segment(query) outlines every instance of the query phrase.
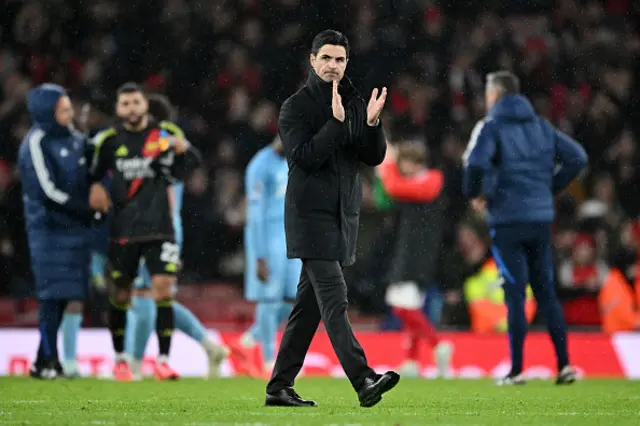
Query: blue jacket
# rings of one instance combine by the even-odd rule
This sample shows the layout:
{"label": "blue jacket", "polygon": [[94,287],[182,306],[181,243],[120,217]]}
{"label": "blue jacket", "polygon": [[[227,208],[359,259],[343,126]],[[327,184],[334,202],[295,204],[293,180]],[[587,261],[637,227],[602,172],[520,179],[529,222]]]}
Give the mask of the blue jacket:
{"label": "blue jacket", "polygon": [[554,195],[565,189],[587,164],[588,158],[583,148],[570,137],[554,128],[550,123],[535,114],[533,107],[525,97],[518,95],[507,95],[498,101],[489,111],[486,117],[475,126],[464,156],[465,170],[463,191],[468,198],[483,196],[488,200],[489,225],[513,223],[550,222],[554,219]]}
{"label": "blue jacket", "polygon": [[88,202],[89,196],[88,163],[85,139],[81,134],[57,124],[54,117],[55,104],[65,93],[60,86],[45,84],[30,91],[27,98],[27,106],[34,124],[19,149],[19,164],[24,202],[25,218],[38,299],[64,299],[81,300],[85,297],[88,283],[91,235],[90,228],[92,213]]}

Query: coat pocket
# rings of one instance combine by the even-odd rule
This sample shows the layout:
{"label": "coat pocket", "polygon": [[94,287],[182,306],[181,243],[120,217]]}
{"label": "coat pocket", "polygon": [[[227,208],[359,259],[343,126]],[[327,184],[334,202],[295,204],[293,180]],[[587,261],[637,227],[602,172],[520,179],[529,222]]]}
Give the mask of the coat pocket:
{"label": "coat pocket", "polygon": [[333,180],[325,171],[321,173],[309,174],[301,176],[289,181],[293,203],[297,212],[309,214],[336,214],[339,208],[339,191],[337,185],[333,185]]}

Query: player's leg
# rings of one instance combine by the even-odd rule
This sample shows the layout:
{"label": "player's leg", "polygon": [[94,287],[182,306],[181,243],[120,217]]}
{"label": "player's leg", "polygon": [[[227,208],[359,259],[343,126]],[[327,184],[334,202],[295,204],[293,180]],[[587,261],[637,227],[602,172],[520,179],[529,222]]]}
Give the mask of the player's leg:
{"label": "player's leg", "polygon": [[215,378],[220,376],[220,368],[224,360],[229,354],[229,349],[222,345],[215,343],[209,336],[205,327],[189,309],[177,301],[173,301],[173,305],[175,317],[175,325],[176,329],[184,333],[200,344],[206,352],[209,362],[208,378]]}
{"label": "player's leg", "polygon": [[174,242],[165,241],[163,242],[154,242],[146,244],[143,253],[145,261],[151,275],[152,296],[156,304],[156,331],[159,347],[159,356],[155,368],[155,375],[158,380],[176,380],[179,376],[168,364],[172,338],[175,327],[175,317],[173,305],[175,277],[178,269],[179,259],[179,248]]}
{"label": "player's leg", "polygon": [[[237,370],[237,374],[247,374],[252,377],[257,377],[261,374],[256,354],[260,331],[259,325],[257,321],[257,303],[255,307],[254,321],[250,328],[243,333],[237,341],[230,342],[229,347],[234,357],[238,361]],[[251,242],[251,228],[245,229],[245,263],[244,286],[244,295],[246,300],[252,302],[256,303],[261,299],[262,285],[257,276],[257,259],[252,249]]]}
{"label": "player's leg", "polygon": [[138,270],[138,275],[134,282],[134,290],[131,305],[127,313],[127,323],[125,351],[132,360],[131,367],[134,378],[138,379],[142,377],[141,368],[148,340],[155,328],[156,320],[156,306],[151,294],[151,278],[144,259],[140,259]]}
{"label": "player's leg", "polygon": [[289,267],[289,262],[286,256],[286,244],[282,238],[282,244],[278,244],[275,240],[270,246],[270,255],[267,261],[269,269],[269,279],[267,283],[261,284],[261,300],[258,304],[256,310],[256,322],[258,325],[258,340],[262,349],[262,376],[271,375],[275,361],[276,336],[279,326],[279,320],[281,315],[282,301],[287,297],[291,297],[291,290],[286,287],[291,284],[291,280],[288,280]]}
{"label": "player's leg", "polygon": [[493,258],[499,270],[504,281],[503,286],[507,308],[508,333],[512,364],[509,374],[497,383],[501,385],[521,384],[525,383],[521,374],[523,369],[523,351],[528,325],[525,313],[526,288],[528,281],[528,270],[525,249],[521,241],[521,229],[517,226],[499,226],[491,231],[493,245],[491,249]]}
{"label": "player's leg", "polygon": [[311,281],[304,268],[300,276],[296,299],[281,341],[271,379],[266,387],[268,404],[270,396],[277,396],[284,388],[292,387],[295,379],[302,367],[306,355],[321,318],[317,300]]}
{"label": "player's leg", "polygon": [[64,372],[67,377],[78,377],[79,375],[76,358],[77,354],[77,338],[82,324],[84,305],[82,301],[69,301],[66,305],[62,319],[61,327],[63,342],[63,359],[62,364],[64,368]]}
{"label": "player's leg", "polygon": [[551,246],[551,230],[549,224],[538,224],[535,239],[528,248],[528,260],[530,267],[531,288],[538,303],[539,309],[547,324],[549,334],[553,343],[557,359],[558,377],[557,384],[566,384],[573,383],[576,379],[576,375],[569,361],[567,337],[567,329],[562,309],[555,290],[553,256]]}
{"label": "player's leg", "polygon": [[130,304],[132,291],[132,283],[137,271],[140,254],[140,246],[136,244],[110,244],[109,255],[109,284],[110,290],[109,329],[111,334],[115,357],[114,376],[117,381],[132,381],[133,377],[125,351],[125,334],[127,327],[127,312]]}
{"label": "player's leg", "polygon": [[263,366],[262,371],[264,375],[272,373],[275,357],[276,335],[278,325],[277,320],[281,302],[276,300],[270,301],[262,301],[257,304],[256,309],[256,320],[258,335],[257,339],[262,350]]}

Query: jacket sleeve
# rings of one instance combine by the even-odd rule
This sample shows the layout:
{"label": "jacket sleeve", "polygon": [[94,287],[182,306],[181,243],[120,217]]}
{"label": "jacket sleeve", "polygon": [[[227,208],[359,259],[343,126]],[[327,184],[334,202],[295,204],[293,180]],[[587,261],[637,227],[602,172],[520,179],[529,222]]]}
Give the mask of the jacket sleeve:
{"label": "jacket sleeve", "polygon": [[471,134],[469,143],[463,157],[464,168],[463,187],[463,194],[469,198],[474,198],[483,195],[482,190],[484,186],[484,181],[487,175],[493,167],[492,161],[496,152],[496,139],[494,125],[494,121],[483,119],[476,124]]}
{"label": "jacket sleeve", "polygon": [[113,138],[116,134],[115,128],[109,128],[95,135],[91,142],[93,145],[93,156],[90,173],[90,179],[92,183],[101,182],[109,170],[113,169],[115,160],[112,143]]}
{"label": "jacket sleeve", "polygon": [[573,139],[564,133],[554,128],[553,128],[556,153],[556,170],[553,177],[552,186],[552,191],[554,195],[563,191],[578,175],[588,164],[588,157],[584,149]]}
{"label": "jacket sleeve", "polygon": [[403,201],[424,202],[422,203],[430,202],[437,198],[442,189],[444,181],[443,173],[439,170],[429,170],[425,174],[415,177],[409,178],[402,175],[396,163],[391,161],[385,161],[377,169],[383,186],[385,190],[392,198]]}
{"label": "jacket sleeve", "polygon": [[30,156],[38,185],[45,197],[47,204],[51,207],[76,216],[87,216],[91,211],[88,198],[84,199],[74,197],[60,189],[60,185],[55,175],[50,172],[54,169],[54,162],[48,150],[46,150],[42,143],[45,136],[45,132],[41,130],[36,130],[30,136],[28,140]]}
{"label": "jacket sleeve", "polygon": [[168,174],[171,178],[169,180],[173,183],[184,181],[190,171],[199,166],[202,161],[202,156],[199,150],[187,141],[184,141],[188,144],[187,149],[183,154],[176,154],[174,162]]}
{"label": "jacket sleeve", "polygon": [[250,242],[258,259],[262,259],[266,258],[267,251],[266,246],[266,220],[267,194],[267,175],[266,170],[259,161],[254,161],[247,168],[245,179],[245,185],[247,193],[247,225],[251,228],[252,238]]}
{"label": "jacket sleeve", "polygon": [[387,147],[385,137],[383,130],[382,122],[380,120],[376,126],[370,126],[365,123],[363,140],[359,148],[358,154],[360,161],[369,166],[374,167],[380,165],[383,161],[385,157]]}
{"label": "jacket sleeve", "polygon": [[343,123],[333,117],[327,121],[323,127],[314,135],[309,125],[310,118],[305,116],[303,109],[299,106],[294,105],[293,97],[282,105],[279,118],[278,132],[283,142],[286,158],[306,172],[313,172],[322,167],[341,143],[344,138],[345,127]]}

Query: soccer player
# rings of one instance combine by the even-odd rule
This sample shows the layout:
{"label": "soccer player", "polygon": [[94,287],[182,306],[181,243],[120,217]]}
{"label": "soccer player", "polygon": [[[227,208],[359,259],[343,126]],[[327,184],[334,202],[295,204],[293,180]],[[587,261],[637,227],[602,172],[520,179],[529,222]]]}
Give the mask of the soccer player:
{"label": "soccer player", "polygon": [[[302,265],[300,259],[287,259],[284,223],[284,205],[288,176],[288,168],[281,139],[277,137],[273,143],[259,151],[250,162],[246,170],[245,179],[248,207],[245,234],[246,267],[245,278],[245,298],[256,303],[255,323],[241,338],[239,344],[245,353],[259,343],[262,349],[263,361],[262,371],[258,373],[266,377],[270,375],[273,369],[275,356],[275,335],[281,323],[289,316],[295,296]],[[249,374],[254,374],[250,365]]]}
{"label": "soccer player", "polygon": [[505,299],[508,309],[508,331],[512,362],[511,372],[497,383],[503,385],[523,384],[523,349],[527,328],[525,308],[527,282],[531,287],[541,312],[545,318],[556,353],[558,372],[556,384],[574,383],[576,375],[569,361],[566,326],[561,307],[554,289],[553,264],[551,244],[551,225],[554,219],[554,195],[562,192],[587,164],[587,155],[580,145],[536,115],[530,102],[519,94],[519,82],[516,76],[505,70],[488,75],[485,91],[487,114],[474,128],[464,158],[465,169],[464,191],[477,211],[488,205],[488,219],[491,230],[493,257],[505,281],[504,287]]}
{"label": "soccer player", "polygon": [[[40,317],[39,324],[41,339],[36,360],[31,371],[32,377],[52,379],[63,373],[58,359],[57,334],[63,317],[68,336],[74,337],[71,342],[65,341],[65,351],[75,357],[75,337],[80,326],[83,303],[87,295],[89,277],[88,270],[91,237],[90,226],[93,213],[91,201],[96,194],[90,193],[85,138],[71,128],[74,111],[70,100],[63,88],[52,84],[43,84],[30,91],[27,98],[27,106],[34,124],[20,147],[18,160],[21,175],[26,225],[39,306]],[[108,210],[108,203],[103,199],[100,205],[95,204],[98,210]]]}
{"label": "soccer player", "polygon": [[[153,330],[156,319],[156,311],[151,292],[151,276],[143,258],[138,269],[138,276],[135,281],[135,288],[132,300],[132,305],[128,312],[125,346],[125,351],[132,360],[131,368],[133,376],[137,379],[141,377],[141,363],[144,355],[147,342]],[[175,300],[173,304],[176,329],[180,330],[200,344],[207,354],[209,361],[209,378],[219,377],[221,364],[230,352],[227,348],[212,341],[200,321],[184,306]],[[178,247],[182,248],[183,236],[181,215],[182,199],[184,188],[184,182],[176,182],[169,189],[169,196],[172,212],[174,230]],[[151,94],[148,98],[149,104],[149,110],[152,116],[159,120],[166,120],[175,121],[176,114],[174,109],[165,97]]]}
{"label": "soccer player", "polygon": [[124,351],[125,333],[127,322],[127,310],[130,304],[133,282],[137,274],[140,261],[143,257],[151,275],[151,289],[157,310],[156,330],[159,343],[159,355],[154,374],[160,380],[177,380],[178,374],[167,364],[175,322],[173,303],[173,288],[179,264],[179,248],[176,243],[168,186],[182,179],[187,169],[199,160],[199,156],[186,140],[181,130],[172,122],[158,122],[148,114],[148,102],[142,89],[136,83],[127,83],[117,90],[116,114],[120,121],[118,125],[97,134],[94,139],[96,147],[92,169],[93,187],[101,188],[107,198],[106,191],[100,182],[108,171],[112,172],[112,190],[114,212],[111,223],[111,239],[108,256],[111,299],[109,323],[116,359],[114,374],[116,380],[129,381],[134,379]]}

